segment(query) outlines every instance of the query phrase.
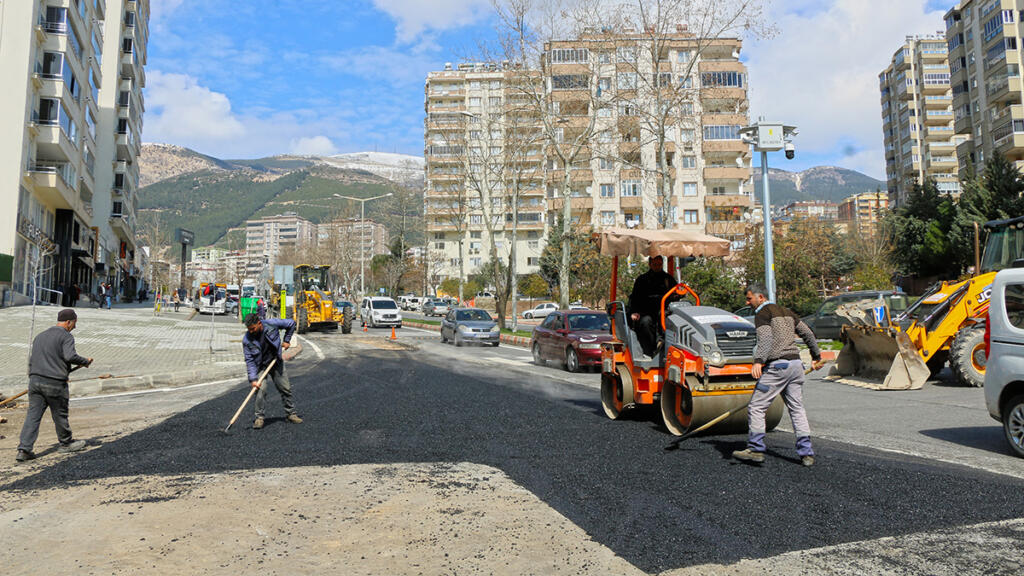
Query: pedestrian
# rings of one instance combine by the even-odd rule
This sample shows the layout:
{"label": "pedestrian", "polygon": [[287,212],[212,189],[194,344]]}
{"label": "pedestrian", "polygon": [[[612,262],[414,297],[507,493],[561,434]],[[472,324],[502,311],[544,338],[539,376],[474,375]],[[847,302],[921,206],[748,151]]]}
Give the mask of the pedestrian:
{"label": "pedestrian", "polygon": [[[261,319],[256,313],[249,313],[244,320],[247,330],[242,342],[248,378],[252,387],[258,387],[259,374],[276,358],[277,362],[267,375],[268,379],[272,380],[281,397],[288,421],[297,424],[302,422],[295,409],[289,378],[286,373],[281,350],[290,348],[290,341],[296,329],[296,321],[289,319]],[[264,426],[266,386],[260,386],[256,396],[253,429],[260,429]],[[286,330],[282,342],[279,330]]]}
{"label": "pedestrian", "polygon": [[179,309],[181,301],[178,291],[175,291],[173,295],[173,301],[174,311],[178,313]]}
{"label": "pedestrian", "polygon": [[257,314],[261,319],[266,317],[266,312],[267,308],[266,303],[261,296],[257,301]]}
{"label": "pedestrian", "polygon": [[60,447],[58,451],[62,453],[79,452],[87,446],[84,440],[74,440],[68,419],[69,401],[68,376],[72,365],[89,366],[94,359],[80,356],[75,349],[75,341],[71,333],[76,327],[77,315],[73,309],[64,309],[58,313],[56,325],[40,333],[33,341],[29,364],[29,384],[28,388],[29,406],[21,433],[16,460],[22,462],[36,458],[33,448],[38,435],[40,422],[46,409],[50,409]]}
{"label": "pedestrian", "polygon": [[803,465],[808,467],[813,466],[815,459],[810,437],[810,427],[803,404],[802,391],[804,380],[804,368],[795,341],[798,334],[809,349],[813,360],[812,368],[816,370],[822,367],[821,354],[814,334],[796,313],[777,304],[768,302],[765,288],[758,285],[749,285],[746,290],[746,303],[755,310],[756,345],[752,375],[758,381],[748,406],[748,440],[746,449],[733,452],[733,457],[740,460],[758,463],[764,462],[766,426],[765,421],[766,412],[775,398],[781,394],[791,419],[796,436],[796,449]]}
{"label": "pedestrian", "polygon": [[103,301],[106,305],[107,309],[110,310],[112,306],[112,302],[111,285],[108,283],[103,283]]}

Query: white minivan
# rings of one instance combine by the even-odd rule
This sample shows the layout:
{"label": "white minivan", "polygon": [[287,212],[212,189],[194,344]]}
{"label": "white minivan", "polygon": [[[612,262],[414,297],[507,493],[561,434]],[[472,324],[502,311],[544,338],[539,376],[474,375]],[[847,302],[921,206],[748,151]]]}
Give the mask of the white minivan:
{"label": "white minivan", "polygon": [[1024,457],[1024,268],[1011,268],[1000,271],[996,276],[991,287],[990,304],[985,334],[987,359],[984,385],[986,405],[991,416],[1002,423],[1005,437],[1010,447],[1017,456]]}
{"label": "white minivan", "polygon": [[374,327],[381,327],[392,326],[400,328],[402,325],[402,315],[397,303],[392,299],[388,297],[364,297],[360,306],[360,315],[364,326]]}

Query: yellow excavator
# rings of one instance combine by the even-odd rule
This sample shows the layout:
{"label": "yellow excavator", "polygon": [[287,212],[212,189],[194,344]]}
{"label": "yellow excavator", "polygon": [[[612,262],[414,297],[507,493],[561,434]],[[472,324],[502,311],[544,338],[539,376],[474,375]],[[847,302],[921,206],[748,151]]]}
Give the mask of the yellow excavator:
{"label": "yellow excavator", "polygon": [[938,373],[948,361],[955,378],[962,385],[977,387],[983,386],[985,370],[984,328],[989,306],[991,286],[996,273],[1004,268],[1024,265],[1024,216],[1015,218],[988,222],[983,227],[989,232],[983,256],[979,257],[977,236],[975,243],[975,276],[963,281],[938,283],[932,287],[903,313],[893,319],[885,302],[881,299],[840,306],[837,313],[851,321],[852,325],[844,326],[840,336],[844,346],[831,373],[835,379],[855,385],[881,390],[908,390],[921,388],[928,378]]}

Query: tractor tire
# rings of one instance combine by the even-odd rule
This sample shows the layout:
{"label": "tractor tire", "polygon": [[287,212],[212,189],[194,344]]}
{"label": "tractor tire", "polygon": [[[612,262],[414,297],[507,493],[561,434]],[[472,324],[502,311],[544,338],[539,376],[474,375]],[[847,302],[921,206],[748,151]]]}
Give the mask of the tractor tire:
{"label": "tractor tire", "polygon": [[946,363],[949,358],[949,351],[939,351],[926,363],[930,373],[930,378],[936,378],[945,366]]}
{"label": "tractor tire", "polygon": [[963,328],[954,336],[950,347],[949,360],[950,366],[956,381],[962,385],[978,388],[984,385],[986,357],[984,351],[984,325],[976,325]]}
{"label": "tractor tire", "polygon": [[307,312],[306,308],[299,308],[298,312],[297,325],[297,332],[300,334],[306,334],[309,330],[309,326]]}
{"label": "tractor tire", "polygon": [[351,312],[345,311],[343,316],[343,320],[341,326],[341,330],[343,334],[350,334],[352,331],[353,320]]}

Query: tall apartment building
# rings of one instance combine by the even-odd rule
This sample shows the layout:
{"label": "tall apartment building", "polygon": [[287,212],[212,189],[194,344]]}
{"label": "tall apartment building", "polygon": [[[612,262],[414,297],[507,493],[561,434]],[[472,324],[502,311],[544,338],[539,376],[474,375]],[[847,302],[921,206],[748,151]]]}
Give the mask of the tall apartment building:
{"label": "tall apartment building", "polygon": [[287,212],[283,214],[246,221],[246,236],[247,276],[256,277],[268,266],[271,271],[282,249],[289,247],[299,247],[311,245],[316,241],[317,226],[293,212]]}
{"label": "tall apartment building", "polygon": [[[432,252],[442,255],[446,263],[439,275],[458,275],[458,238],[463,235],[467,275],[487,261],[492,240],[504,256],[513,240],[509,223],[514,219],[507,191],[491,186],[492,222],[501,229],[494,239],[489,237],[484,205],[477,191],[489,155],[498,157],[528,184],[522,187],[516,219],[517,271],[537,271],[547,226],[555,224],[563,209],[562,188],[566,173],[551,142],[536,137],[536,127],[515,100],[523,93],[520,87],[536,80],[559,120],[554,137],[564,147],[592,124],[596,127],[569,170],[572,219],[597,228],[616,226],[660,227],[666,219],[670,227],[705,232],[740,242],[752,204],[750,149],[739,138],[739,129],[748,123],[745,65],[738,60],[742,41],[730,38],[699,41],[682,29],[666,38],[656,63],[644,49],[644,34],[588,31],[576,39],[547,43],[539,72],[467,63],[428,75],[425,92],[426,214]],[[686,97],[675,109],[680,114],[668,122],[666,152],[670,182],[668,215],[662,214],[656,137],[643,127],[638,103],[646,100],[637,76],[658,66],[661,80]],[[536,143],[514,153],[509,133],[533,133]],[[458,201],[468,193],[470,202]]]}
{"label": "tall apartment building", "polygon": [[[134,232],[124,234],[131,242],[112,251],[100,232],[110,223],[109,201],[114,170],[112,162],[116,127],[113,113],[102,98],[117,86],[119,76],[112,64],[122,58],[118,49],[127,12],[143,30],[149,15],[148,0],[21,0],[3,3],[0,13],[0,73],[6,87],[0,97],[0,202],[9,208],[0,214],[0,285],[5,295],[4,304],[28,302],[34,285],[38,285],[40,299],[57,301],[56,291],[67,292],[72,283],[90,291],[96,281],[107,281],[120,291],[136,289],[139,271],[133,266]],[[141,61],[134,70],[141,75]]]}
{"label": "tall apartment building", "polygon": [[894,202],[900,203],[914,184],[932,178],[942,192],[953,194],[960,193],[956,156],[957,145],[962,139],[954,135],[953,91],[950,85],[950,63],[945,36],[938,33],[930,35],[907,36],[905,42],[895,53],[890,64],[879,76],[888,192]]}
{"label": "tall apartment building", "polygon": [[838,206],[835,202],[821,201],[794,201],[783,207],[780,212],[782,217],[793,218],[808,218],[818,220],[834,221],[838,219]]}
{"label": "tall apartment building", "polygon": [[349,218],[322,223],[317,226],[317,244],[330,246],[335,243],[332,248],[346,250],[354,254],[358,260],[359,250],[363,250],[363,257],[367,263],[376,255],[384,255],[390,253],[389,233],[384,225],[371,220],[362,220],[358,218]]}
{"label": "tall apartment building", "polygon": [[876,233],[881,221],[889,207],[889,194],[882,192],[868,192],[849,196],[838,206],[838,220],[847,224],[848,231],[856,233],[862,237],[873,237]]}
{"label": "tall apartment building", "polygon": [[1021,79],[1021,22],[1024,18],[1024,0],[963,0],[945,14],[946,31],[945,38],[948,43],[956,133],[963,139],[956,149],[959,170],[962,176],[973,170],[980,173],[987,158],[999,153],[1024,170],[1024,86]]}

